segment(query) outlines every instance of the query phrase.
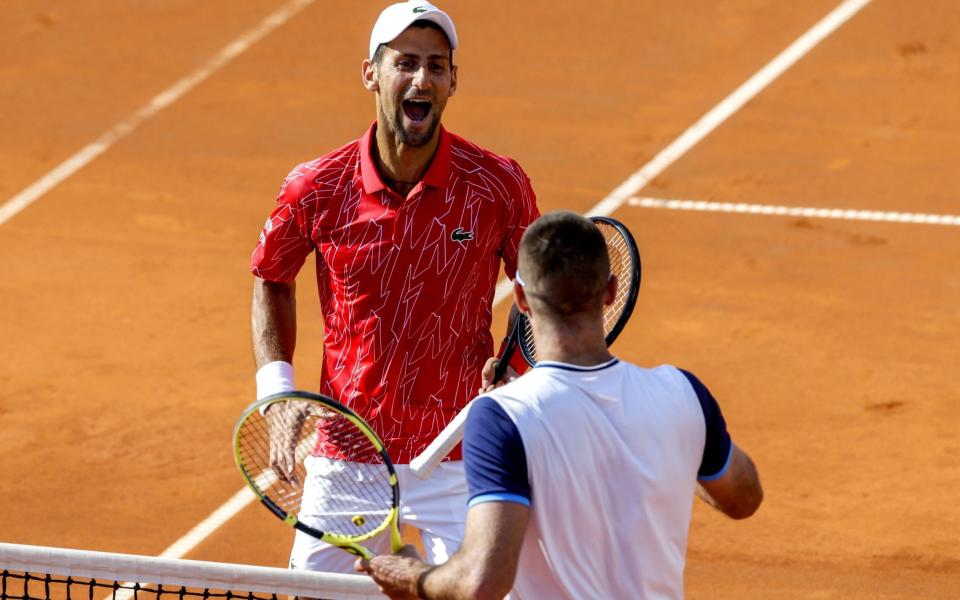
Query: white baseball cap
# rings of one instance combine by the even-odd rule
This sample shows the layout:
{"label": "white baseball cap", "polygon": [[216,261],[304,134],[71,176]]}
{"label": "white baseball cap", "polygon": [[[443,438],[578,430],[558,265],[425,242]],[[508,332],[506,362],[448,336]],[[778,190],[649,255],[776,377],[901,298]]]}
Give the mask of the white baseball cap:
{"label": "white baseball cap", "polygon": [[372,61],[377,48],[382,44],[389,43],[402,33],[414,22],[420,20],[430,21],[438,25],[446,34],[452,50],[457,49],[458,41],[455,27],[450,17],[443,11],[425,0],[407,0],[409,1],[394,4],[389,6],[382,11],[373,28],[371,35],[369,49],[369,57]]}

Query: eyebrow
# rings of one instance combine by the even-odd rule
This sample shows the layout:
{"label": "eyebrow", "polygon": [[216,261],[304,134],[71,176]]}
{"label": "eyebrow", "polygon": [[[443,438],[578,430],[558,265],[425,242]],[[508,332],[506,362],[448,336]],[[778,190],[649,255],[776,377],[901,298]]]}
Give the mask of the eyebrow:
{"label": "eyebrow", "polygon": [[[446,54],[431,54],[426,56],[426,60],[443,60],[448,61],[450,60],[450,56]],[[413,58],[420,59],[421,55],[414,53],[410,53],[399,51],[398,50],[400,57],[406,58]]]}

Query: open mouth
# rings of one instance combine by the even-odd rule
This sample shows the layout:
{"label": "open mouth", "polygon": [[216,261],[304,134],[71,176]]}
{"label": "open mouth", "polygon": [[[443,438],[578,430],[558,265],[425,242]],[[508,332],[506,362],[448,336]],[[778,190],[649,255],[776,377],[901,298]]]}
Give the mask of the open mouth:
{"label": "open mouth", "polygon": [[415,122],[421,122],[427,117],[433,104],[428,100],[414,99],[407,99],[409,100],[404,100],[402,104],[404,113],[409,119]]}

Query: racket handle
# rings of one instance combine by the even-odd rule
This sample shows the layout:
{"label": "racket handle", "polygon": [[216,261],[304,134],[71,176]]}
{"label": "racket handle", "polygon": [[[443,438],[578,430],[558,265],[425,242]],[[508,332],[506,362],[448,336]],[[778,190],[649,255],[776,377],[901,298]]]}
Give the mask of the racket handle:
{"label": "racket handle", "polygon": [[492,382],[495,384],[501,381],[504,376],[509,365],[509,359],[512,357],[505,355],[499,358],[494,371]]}
{"label": "racket handle", "polygon": [[506,344],[502,347],[502,351],[498,359],[494,372],[492,381],[493,385],[499,383],[503,378],[509,365],[517,346],[516,340],[519,333],[514,331],[507,340]]}
{"label": "racket handle", "polygon": [[[461,440],[463,436],[469,404],[457,414],[428,446],[423,452],[411,461],[409,466],[414,475],[421,479],[428,479],[436,468]],[[515,319],[511,333],[506,340],[506,344],[501,346],[501,351],[494,373],[492,383],[498,383],[503,377],[516,348],[519,331],[519,319]]]}
{"label": "racket handle", "polygon": [[438,436],[432,441],[424,451],[410,462],[410,468],[414,475],[421,479],[428,479],[439,464],[454,448],[462,440],[469,404],[457,414]]}

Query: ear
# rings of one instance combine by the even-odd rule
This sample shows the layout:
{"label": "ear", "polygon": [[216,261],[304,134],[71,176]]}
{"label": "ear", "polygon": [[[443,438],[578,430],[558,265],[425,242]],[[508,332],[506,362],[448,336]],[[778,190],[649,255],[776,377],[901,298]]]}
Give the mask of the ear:
{"label": "ear", "polygon": [[377,67],[368,59],[364,59],[361,66],[361,75],[364,87],[369,91],[374,92],[379,92],[379,83],[377,73]]}
{"label": "ear", "polygon": [[619,285],[619,279],[612,273],[607,283],[606,292],[604,299],[604,306],[609,306],[614,302]]}
{"label": "ear", "polygon": [[448,97],[452,97],[455,93],[457,88],[457,84],[458,66],[452,64],[451,69],[451,84],[449,92]]}
{"label": "ear", "polygon": [[524,287],[514,279],[513,285],[513,289],[516,306],[521,313],[529,315],[530,309],[529,303],[526,297]]}

